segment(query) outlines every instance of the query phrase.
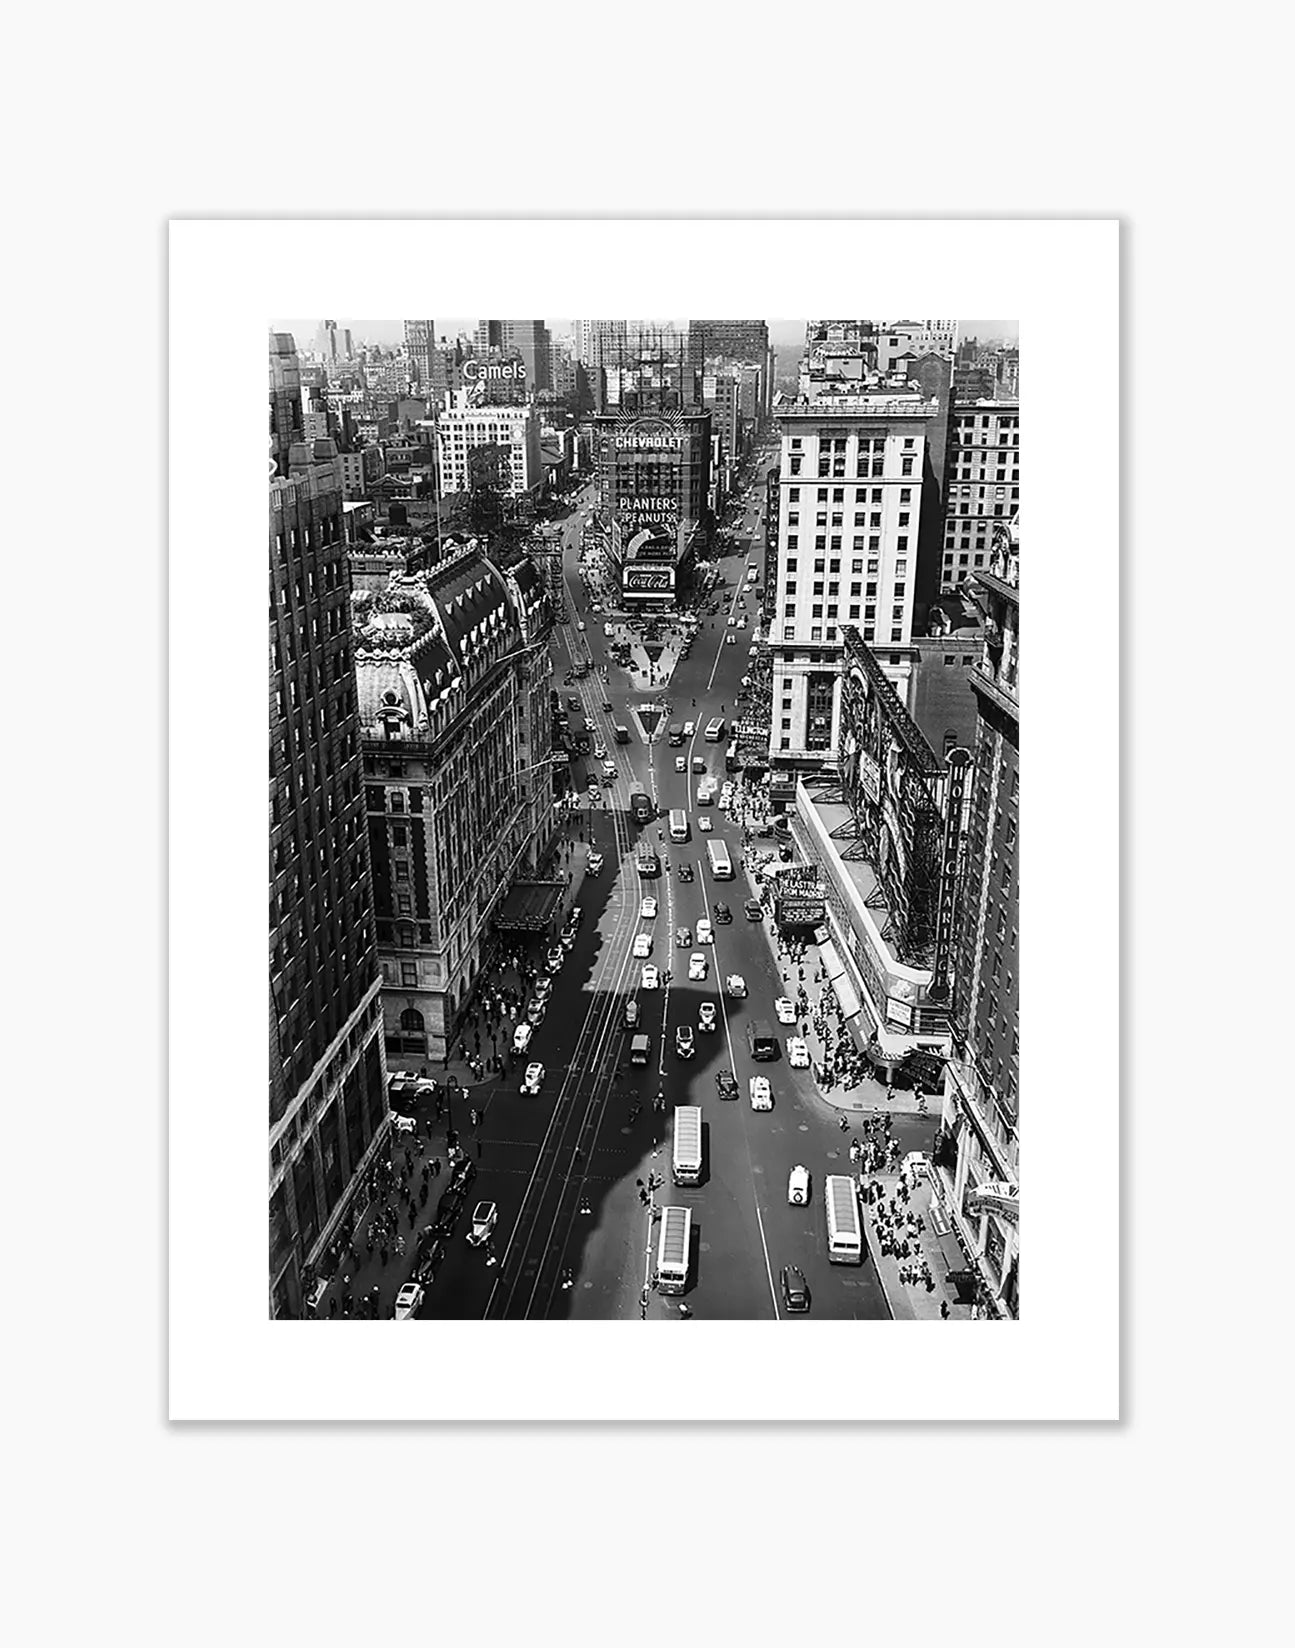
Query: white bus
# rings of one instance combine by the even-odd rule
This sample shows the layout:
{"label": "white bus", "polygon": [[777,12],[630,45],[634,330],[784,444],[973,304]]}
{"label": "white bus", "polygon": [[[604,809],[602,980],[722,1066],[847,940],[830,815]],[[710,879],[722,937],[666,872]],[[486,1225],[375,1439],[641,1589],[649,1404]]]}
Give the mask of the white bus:
{"label": "white bus", "polygon": [[669,834],[671,842],[682,843],[689,839],[689,828],[686,810],[680,808],[670,809],[669,816]]}
{"label": "white bus", "polygon": [[824,1182],[824,1201],[826,1212],[828,1239],[828,1255],[830,1263],[858,1265],[864,1260],[861,1222],[855,1182],[846,1175],[828,1175]]}
{"label": "white bus", "polygon": [[722,840],[712,836],[707,841],[707,850],[712,876],[717,880],[734,879],[734,872],[730,856],[726,845]]}
{"label": "white bus", "polygon": [[702,1140],[702,1111],[700,1107],[683,1105],[675,1107],[672,1173],[674,1183],[695,1185],[701,1182],[703,1161]]}
{"label": "white bus", "polygon": [[704,733],[704,740],[708,742],[720,742],[724,737],[725,723],[723,717],[715,717],[707,723]]}
{"label": "white bus", "polygon": [[667,1206],[662,1209],[655,1275],[658,1289],[665,1294],[682,1294],[687,1286],[689,1267],[692,1215],[691,1209],[677,1206]]}

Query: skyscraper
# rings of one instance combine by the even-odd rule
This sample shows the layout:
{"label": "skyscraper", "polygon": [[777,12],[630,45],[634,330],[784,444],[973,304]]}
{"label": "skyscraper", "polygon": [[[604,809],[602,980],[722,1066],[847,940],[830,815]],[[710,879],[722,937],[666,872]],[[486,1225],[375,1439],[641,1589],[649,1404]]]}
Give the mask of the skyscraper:
{"label": "skyscraper", "polygon": [[[344,1230],[353,1197],[389,1126],[382,1057],[380,985],[360,770],[360,737],[352,656],[340,466],[332,440],[290,444],[269,484],[270,621],[269,1158],[269,1306],[273,1317],[299,1317],[324,1253]],[[271,342],[271,422],[277,421],[275,385],[290,382],[296,359],[290,334],[277,334]]]}
{"label": "skyscraper", "polygon": [[526,367],[526,387],[531,394],[550,389],[551,385],[549,358],[549,333],[543,320],[482,320],[478,322],[476,345],[478,354],[487,355],[497,351],[502,355],[519,357]]}
{"label": "skyscraper", "polygon": [[432,387],[436,379],[435,362],[436,341],[434,321],[429,319],[415,320],[404,321],[404,335],[412,382],[416,387],[425,391]]}

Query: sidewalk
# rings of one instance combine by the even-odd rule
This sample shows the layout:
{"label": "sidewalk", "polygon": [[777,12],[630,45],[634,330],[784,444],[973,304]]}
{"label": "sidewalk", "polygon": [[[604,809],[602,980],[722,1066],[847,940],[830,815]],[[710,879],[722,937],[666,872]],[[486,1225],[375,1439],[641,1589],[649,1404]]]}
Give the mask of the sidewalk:
{"label": "sidewalk", "polygon": [[[869,1250],[894,1320],[971,1320],[973,1305],[961,1303],[948,1280],[948,1265],[931,1212],[933,1188],[928,1164],[913,1171],[859,1174],[863,1187],[874,1187],[879,1196],[869,1202],[866,1188],[861,1200],[861,1212],[865,1221]],[[905,1202],[901,1190],[907,1186],[910,1198]],[[909,1220],[918,1220],[920,1227],[915,1232]],[[882,1252],[883,1242],[893,1251]],[[905,1244],[909,1250],[907,1258],[902,1254]]]}

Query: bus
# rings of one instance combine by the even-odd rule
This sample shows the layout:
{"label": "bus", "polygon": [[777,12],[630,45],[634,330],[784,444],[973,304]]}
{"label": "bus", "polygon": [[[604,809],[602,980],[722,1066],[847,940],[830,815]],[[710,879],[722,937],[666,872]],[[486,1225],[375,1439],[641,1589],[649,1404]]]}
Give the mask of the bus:
{"label": "bus", "polygon": [[695,1185],[701,1182],[703,1161],[702,1138],[702,1109],[698,1106],[681,1105],[674,1109],[674,1135],[672,1165],[672,1177],[676,1185]]}
{"label": "bus", "polygon": [[705,742],[719,742],[724,738],[725,724],[723,717],[716,717],[707,723],[704,734]]}
{"label": "bus", "polygon": [[863,1260],[863,1247],[861,1223],[856,1188],[853,1179],[845,1175],[828,1175],[824,1181],[824,1203],[826,1212],[829,1263],[859,1265]]}
{"label": "bus", "polygon": [[655,1274],[658,1291],[667,1294],[681,1294],[686,1290],[689,1270],[692,1212],[688,1207],[666,1206],[661,1211],[660,1229]]}
{"label": "bus", "polygon": [[680,808],[670,809],[669,818],[669,832],[671,841],[680,843],[685,842],[689,839],[689,827],[686,810]]}
{"label": "bus", "polygon": [[641,792],[636,792],[631,795],[630,802],[630,810],[635,823],[639,825],[644,825],[650,822],[654,815],[652,803],[649,797]]}
{"label": "bus", "polygon": [[707,841],[707,850],[712,876],[717,880],[734,879],[734,872],[727,846],[721,839],[711,836]]}

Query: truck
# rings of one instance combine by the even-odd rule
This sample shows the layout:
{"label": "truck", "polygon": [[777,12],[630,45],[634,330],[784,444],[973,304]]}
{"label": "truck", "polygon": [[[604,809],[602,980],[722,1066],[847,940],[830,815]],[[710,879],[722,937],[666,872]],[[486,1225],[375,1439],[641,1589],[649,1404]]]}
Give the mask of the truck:
{"label": "truck", "polygon": [[674,1113],[674,1134],[672,1164],[673,1182],[678,1185],[701,1183],[703,1162],[702,1111],[699,1106],[680,1105],[676,1107]]}

